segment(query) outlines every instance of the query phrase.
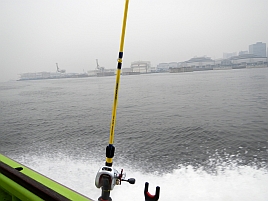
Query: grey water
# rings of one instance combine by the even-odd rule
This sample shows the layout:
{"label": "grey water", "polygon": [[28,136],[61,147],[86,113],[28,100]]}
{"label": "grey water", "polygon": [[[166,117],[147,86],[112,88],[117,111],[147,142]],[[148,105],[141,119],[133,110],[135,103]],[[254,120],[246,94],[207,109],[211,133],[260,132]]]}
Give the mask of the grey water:
{"label": "grey water", "polygon": [[[211,175],[216,175],[221,171],[234,166],[245,167],[251,167],[257,170],[260,169],[267,174],[268,164],[268,68],[260,68],[258,69],[221,70],[171,74],[173,73],[121,76],[116,121],[114,145],[116,149],[114,163],[129,166],[142,173],[156,172],[160,175],[170,173],[182,167],[191,167],[195,170],[202,170]],[[20,161],[20,156],[45,156],[49,158],[56,158],[63,154],[74,160],[81,158],[101,164],[105,162],[105,149],[108,144],[110,129],[111,114],[114,95],[115,76],[114,77],[81,78],[52,80],[21,81],[0,83],[0,153]]]}

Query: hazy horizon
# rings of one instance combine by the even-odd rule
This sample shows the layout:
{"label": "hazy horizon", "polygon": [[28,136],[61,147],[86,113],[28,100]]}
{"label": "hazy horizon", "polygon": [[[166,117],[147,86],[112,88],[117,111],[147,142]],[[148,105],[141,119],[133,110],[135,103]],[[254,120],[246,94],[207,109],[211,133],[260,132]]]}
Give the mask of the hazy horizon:
{"label": "hazy horizon", "polygon": [[[22,1],[17,0],[13,1],[3,0],[0,4],[1,38],[0,61],[1,67],[0,82],[17,79],[21,73],[46,71],[55,72],[57,62],[61,69],[65,69],[69,73],[73,72],[80,73],[96,68],[96,58],[101,66],[116,69],[119,46],[124,5],[125,1],[121,0],[112,1],[104,0],[99,1],[87,0],[71,1],[73,0],[41,1],[28,0]],[[130,0],[126,33],[123,63],[123,68],[128,68],[131,62],[139,60],[151,61],[153,67],[162,62],[176,62],[188,60],[195,56],[207,56],[213,59],[222,58],[224,52],[236,52],[248,50],[249,45],[258,42],[268,43],[268,5],[267,0],[246,1],[238,0],[221,0],[217,1],[207,0],[200,1],[194,0],[183,1],[168,0],[164,1],[156,0],[152,1]]]}

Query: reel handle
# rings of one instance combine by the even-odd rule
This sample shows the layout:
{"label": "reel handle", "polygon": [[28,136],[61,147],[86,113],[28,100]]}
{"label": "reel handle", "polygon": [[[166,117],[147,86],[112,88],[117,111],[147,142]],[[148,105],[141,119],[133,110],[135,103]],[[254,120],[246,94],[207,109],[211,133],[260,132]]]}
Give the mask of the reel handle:
{"label": "reel handle", "polygon": [[135,184],[135,178],[130,178],[126,180],[124,179],[122,179],[122,181],[126,181],[130,183],[131,184]]}

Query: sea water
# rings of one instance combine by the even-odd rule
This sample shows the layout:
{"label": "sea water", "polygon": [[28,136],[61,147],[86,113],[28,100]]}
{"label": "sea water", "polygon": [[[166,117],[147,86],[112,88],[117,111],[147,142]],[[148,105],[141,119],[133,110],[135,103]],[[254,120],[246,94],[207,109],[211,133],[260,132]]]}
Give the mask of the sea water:
{"label": "sea water", "polygon": [[[122,76],[120,85],[116,127],[115,132],[115,144],[116,149],[113,166],[119,171],[123,168],[128,178],[132,177],[136,179],[136,185],[131,185],[123,182],[121,186],[116,186],[111,193],[112,200],[144,200],[143,191],[145,182],[149,182],[149,191],[154,195],[156,186],[160,186],[160,200],[214,200],[219,201],[228,200],[268,200],[268,176],[267,172],[268,144],[268,68],[256,69],[193,72],[176,74],[150,74],[144,75]],[[84,78],[53,80],[44,80],[0,83],[0,152],[61,183],[95,200],[100,196],[101,191],[95,187],[94,182],[97,171],[105,163],[105,148],[108,143],[114,89],[115,77],[103,77],[99,78]]]}

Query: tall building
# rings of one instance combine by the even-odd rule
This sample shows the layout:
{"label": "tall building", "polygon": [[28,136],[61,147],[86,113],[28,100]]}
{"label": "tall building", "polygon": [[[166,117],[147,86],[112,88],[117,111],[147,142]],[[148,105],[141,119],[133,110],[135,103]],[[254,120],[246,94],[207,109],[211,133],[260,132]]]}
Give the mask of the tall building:
{"label": "tall building", "polygon": [[249,45],[249,53],[252,54],[259,56],[266,57],[266,43],[258,42],[255,44]]}

